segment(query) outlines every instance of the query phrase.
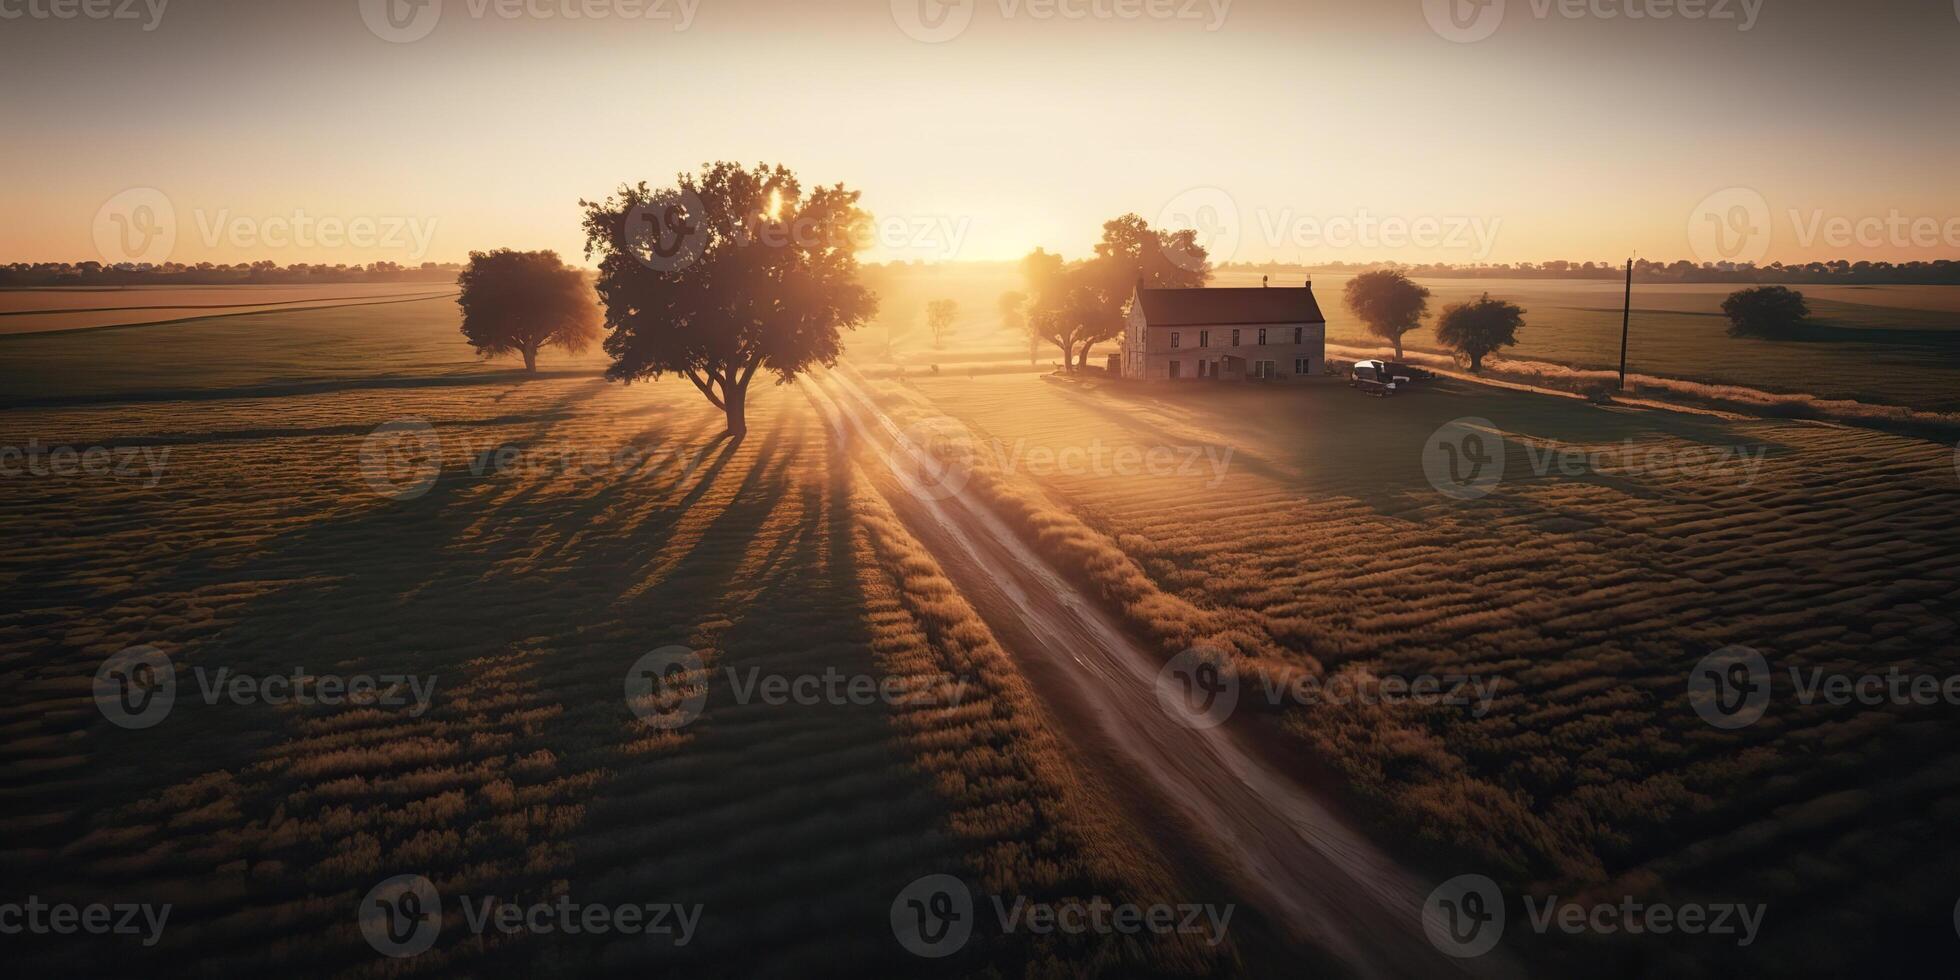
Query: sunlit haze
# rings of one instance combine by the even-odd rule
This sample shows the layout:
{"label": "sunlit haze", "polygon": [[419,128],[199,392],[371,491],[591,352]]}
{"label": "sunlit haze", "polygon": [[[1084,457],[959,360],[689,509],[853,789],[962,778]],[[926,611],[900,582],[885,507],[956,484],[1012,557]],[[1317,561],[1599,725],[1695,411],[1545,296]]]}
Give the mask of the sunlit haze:
{"label": "sunlit haze", "polygon": [[[20,16],[0,21],[0,173],[0,261],[99,260],[93,229],[104,203],[134,186],[162,191],[179,221],[172,262],[448,262],[493,245],[582,253],[577,204],[641,179],[658,184],[709,159],[783,161],[806,180],[859,188],[882,229],[866,260],[1011,260],[1036,246],[1085,255],[1104,219],[1130,210],[1166,223],[1228,223],[1215,260],[1478,262],[1758,257],[1752,254],[1699,255],[1689,236],[1711,194],[1758,194],[1774,224],[1759,261],[1927,258],[1952,254],[1960,189],[1950,177],[1960,142],[1951,114],[1960,97],[1960,20],[1947,2],[1724,1],[1695,18],[1643,0],[1590,5],[1622,15],[1567,17],[1571,5],[1512,0],[1491,35],[1465,43],[1434,28],[1418,0],[1226,0],[925,3],[928,16],[971,17],[958,35],[929,44],[910,0],[837,3],[702,0],[591,4],[610,16],[587,20],[570,0],[507,4],[450,0],[425,38],[394,44],[369,27],[359,3],[171,0],[156,17],[138,3],[127,21]],[[282,228],[296,217],[375,224],[355,241],[294,241]],[[3,0],[8,12],[44,8],[49,0]]]}

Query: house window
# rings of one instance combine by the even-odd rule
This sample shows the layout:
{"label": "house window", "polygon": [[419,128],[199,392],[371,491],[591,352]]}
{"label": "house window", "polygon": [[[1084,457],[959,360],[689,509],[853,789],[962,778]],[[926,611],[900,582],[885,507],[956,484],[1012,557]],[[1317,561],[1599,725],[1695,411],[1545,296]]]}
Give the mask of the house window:
{"label": "house window", "polygon": [[1294,330],[1294,337],[1293,344],[1298,345],[1303,343],[1303,328],[1297,327]]}
{"label": "house window", "polygon": [[1181,378],[1181,362],[1174,359],[1168,362],[1168,378],[1174,380]]}
{"label": "house window", "polygon": [[1255,361],[1255,367],[1254,378],[1264,380],[1269,380],[1276,377],[1276,362],[1271,360]]}
{"label": "house window", "polygon": [[1180,333],[1173,330],[1170,334],[1170,348],[1174,350],[1180,348]]}
{"label": "house window", "polygon": [[1209,330],[1201,330],[1199,334],[1199,345],[1200,349],[1209,347]]}
{"label": "house window", "polygon": [[1231,345],[1234,349],[1240,346],[1240,330],[1234,328],[1231,332]]}
{"label": "house window", "polygon": [[1261,327],[1258,331],[1258,343],[1261,347],[1267,345],[1267,329]]}
{"label": "house window", "polygon": [[1311,373],[1310,370],[1311,362],[1310,358],[1295,358],[1294,365],[1294,373],[1297,375],[1307,375]]}

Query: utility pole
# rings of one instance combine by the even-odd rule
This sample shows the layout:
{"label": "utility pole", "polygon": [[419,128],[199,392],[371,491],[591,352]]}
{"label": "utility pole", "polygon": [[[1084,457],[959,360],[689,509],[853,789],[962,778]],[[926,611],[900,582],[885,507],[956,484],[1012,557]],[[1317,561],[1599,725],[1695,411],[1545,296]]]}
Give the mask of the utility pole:
{"label": "utility pole", "polygon": [[1633,258],[1628,258],[1626,272],[1625,301],[1623,308],[1623,327],[1619,374],[1619,390],[1625,393],[1626,385],[1627,360],[1633,266]]}

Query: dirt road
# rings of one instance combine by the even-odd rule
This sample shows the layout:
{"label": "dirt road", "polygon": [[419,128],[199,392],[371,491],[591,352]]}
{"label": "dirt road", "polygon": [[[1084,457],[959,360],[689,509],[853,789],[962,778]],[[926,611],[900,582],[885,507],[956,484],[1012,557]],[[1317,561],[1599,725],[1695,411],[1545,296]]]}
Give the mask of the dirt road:
{"label": "dirt road", "polygon": [[1361,977],[1510,976],[1522,972],[1499,952],[1466,961],[1440,954],[1425,938],[1421,911],[1430,886],[1422,883],[1287,775],[1272,768],[1225,727],[1191,727],[1172,717],[1158,701],[1161,662],[1129,637],[1113,617],[1062,576],[969,491],[914,493],[895,471],[893,455],[914,451],[898,426],[878,408],[847,368],[816,375],[806,389],[841,440],[872,449],[883,462],[874,467],[874,482],[1017,661],[1060,667],[1029,672],[1037,687],[1065,681],[1068,692],[1042,691],[1050,703],[1084,705],[1108,740],[1161,798],[1214,836],[1213,846],[1232,866],[1220,870],[1255,904],[1296,937],[1344,963]]}

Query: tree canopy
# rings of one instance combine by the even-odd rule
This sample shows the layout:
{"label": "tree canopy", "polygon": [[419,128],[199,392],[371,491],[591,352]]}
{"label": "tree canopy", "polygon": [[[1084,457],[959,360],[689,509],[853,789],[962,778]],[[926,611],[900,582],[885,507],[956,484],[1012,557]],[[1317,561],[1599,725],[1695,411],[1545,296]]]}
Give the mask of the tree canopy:
{"label": "tree canopy", "polygon": [[1402,337],[1408,332],[1418,327],[1426,314],[1430,291],[1412,281],[1399,270],[1381,269],[1362,273],[1349,280],[1345,288],[1345,300],[1350,309],[1374,335],[1392,343],[1398,360],[1403,356]]}
{"label": "tree canopy", "polygon": [[1525,310],[1510,302],[1492,299],[1486,292],[1479,300],[1446,306],[1439,319],[1436,336],[1443,345],[1468,357],[1473,371],[1481,371],[1483,357],[1503,347],[1516,345],[1516,332],[1523,326]]}
{"label": "tree canopy", "polygon": [[840,352],[841,331],[856,328],[876,313],[877,297],[861,283],[857,252],[865,240],[870,217],[858,208],[859,194],[839,184],[805,190],[793,172],[779,165],[706,164],[699,174],[679,174],[673,187],[624,186],[603,202],[582,201],[587,255],[599,257],[598,293],[605,307],[607,378],[628,382],[675,372],[688,378],[709,401],[726,412],[730,435],[745,434],[746,389],[757,372],[767,370],[783,385],[815,365],[834,365]]}
{"label": "tree canopy", "polygon": [[1769,338],[1788,337],[1796,331],[1811,313],[1803,294],[1782,286],[1765,286],[1736,291],[1725,299],[1721,309],[1730,321],[1729,332],[1731,336]]}
{"label": "tree canopy", "polygon": [[1033,328],[1062,350],[1064,368],[1085,364],[1092,346],[1122,334],[1125,306],[1139,285],[1151,288],[1196,288],[1209,281],[1212,270],[1206,250],[1197,242],[1195,230],[1170,231],[1151,228],[1145,220],[1132,212],[1107,222],[1092,259],[1070,264],[1057,255],[1038,249],[1023,260],[1023,271],[1031,296],[1029,317]]}
{"label": "tree canopy", "polygon": [[587,349],[601,336],[600,319],[592,288],[582,271],[565,265],[553,251],[522,252],[505,249],[488,252],[471,252],[470,261],[457,278],[462,319],[461,332],[482,357],[521,353],[527,370],[535,372],[540,348],[553,345],[576,354]]}

